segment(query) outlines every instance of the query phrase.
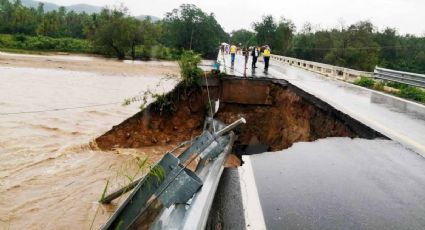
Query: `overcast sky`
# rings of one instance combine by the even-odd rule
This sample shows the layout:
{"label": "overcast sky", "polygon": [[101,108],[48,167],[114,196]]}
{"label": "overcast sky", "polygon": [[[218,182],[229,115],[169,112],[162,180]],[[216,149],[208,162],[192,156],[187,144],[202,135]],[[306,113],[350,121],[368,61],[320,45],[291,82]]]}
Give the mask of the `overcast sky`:
{"label": "overcast sky", "polygon": [[130,9],[131,14],[135,15],[146,14],[161,17],[167,12],[185,3],[191,3],[196,5],[206,12],[213,12],[219,22],[227,32],[242,28],[251,29],[252,22],[260,20],[262,15],[271,14],[277,18],[283,16],[294,21],[299,30],[305,22],[310,22],[323,28],[335,27],[343,22],[347,25],[362,20],[370,20],[381,29],[387,26],[397,28],[401,34],[408,33],[419,35],[425,35],[425,0],[148,0],[43,0],[63,5],[67,5],[79,3],[84,3],[101,6],[106,5],[113,6],[122,3]]}

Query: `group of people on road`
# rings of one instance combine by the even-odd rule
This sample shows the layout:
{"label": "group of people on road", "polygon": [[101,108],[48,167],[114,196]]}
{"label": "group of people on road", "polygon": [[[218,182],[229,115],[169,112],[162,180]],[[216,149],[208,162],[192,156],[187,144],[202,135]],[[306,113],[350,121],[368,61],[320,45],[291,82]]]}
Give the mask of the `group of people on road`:
{"label": "group of people on road", "polygon": [[237,54],[243,54],[241,55],[245,57],[245,69],[246,67],[250,56],[252,57],[252,61],[251,66],[253,71],[257,68],[256,64],[261,55],[262,56],[264,61],[264,70],[267,71],[269,67],[270,58],[271,54],[271,50],[269,46],[268,45],[260,46],[262,47],[257,46],[247,47],[241,49],[239,43],[239,46],[233,45],[222,45],[221,47],[221,51],[225,54],[230,54],[231,56],[231,63],[233,67]]}

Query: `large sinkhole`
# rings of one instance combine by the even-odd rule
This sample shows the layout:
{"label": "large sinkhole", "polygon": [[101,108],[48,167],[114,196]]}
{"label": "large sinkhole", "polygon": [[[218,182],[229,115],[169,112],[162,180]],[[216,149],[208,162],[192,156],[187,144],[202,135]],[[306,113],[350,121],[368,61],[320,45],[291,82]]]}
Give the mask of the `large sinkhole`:
{"label": "large sinkhole", "polygon": [[234,152],[237,156],[256,154],[268,151],[276,151],[288,148],[297,142],[306,142],[328,137],[358,137],[370,139],[378,137],[382,137],[382,135],[364,125],[348,116],[336,110],[326,103],[284,81],[268,80],[232,80],[222,85],[222,103],[216,117],[226,123],[229,123],[240,117],[244,117],[247,121],[247,125],[239,127],[236,131],[238,138],[234,146]]}
{"label": "large sinkhole", "polygon": [[108,132],[96,139],[96,145],[102,149],[125,148],[136,148],[159,145],[174,145],[183,141],[189,140],[202,132],[204,121],[210,107],[209,99],[220,101],[218,110],[215,117],[228,124],[243,116],[248,122],[235,131],[238,137],[233,148],[233,153],[240,158],[246,154],[257,154],[268,151],[275,151],[288,148],[297,142],[314,141],[321,138],[332,137],[357,137],[369,139],[384,136],[332,107],[328,104],[294,86],[283,80],[251,78],[221,77],[204,80],[203,86],[189,89],[179,85],[171,92],[166,95],[170,107],[166,110],[156,102],[152,104],[142,111],[113,128]]}

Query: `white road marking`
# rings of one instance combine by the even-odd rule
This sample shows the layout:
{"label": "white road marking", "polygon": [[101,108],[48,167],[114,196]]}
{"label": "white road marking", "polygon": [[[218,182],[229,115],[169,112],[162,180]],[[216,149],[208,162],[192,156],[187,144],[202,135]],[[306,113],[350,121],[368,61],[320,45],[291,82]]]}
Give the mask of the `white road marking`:
{"label": "white road marking", "polygon": [[244,162],[243,166],[238,168],[243,206],[245,219],[246,229],[261,230],[266,229],[264,218],[261,205],[259,198],[256,184],[252,167],[251,161],[249,156],[243,156],[243,160]]}

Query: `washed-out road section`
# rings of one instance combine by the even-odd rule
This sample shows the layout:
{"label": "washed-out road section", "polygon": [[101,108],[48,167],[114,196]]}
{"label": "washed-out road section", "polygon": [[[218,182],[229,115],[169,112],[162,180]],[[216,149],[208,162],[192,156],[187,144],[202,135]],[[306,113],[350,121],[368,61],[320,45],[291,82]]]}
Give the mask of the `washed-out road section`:
{"label": "washed-out road section", "polygon": [[234,204],[224,204],[227,213],[232,213],[232,208],[242,207],[243,211],[238,220],[224,218],[223,226],[237,226],[237,222],[246,224],[241,229],[398,229],[425,229],[425,223],[425,163],[425,106],[381,93],[366,89],[281,63],[272,60],[268,71],[263,71],[263,65],[260,61],[257,69],[251,70],[250,59],[246,70],[242,56],[237,56],[234,68],[230,66],[230,56],[224,56],[226,64],[222,70],[239,77],[266,77],[286,80],[309,95],[327,103],[337,110],[357,120],[387,137],[369,140],[357,138],[335,137],[318,140],[314,142],[300,142],[284,150],[242,157],[246,164],[237,169],[229,169],[219,190],[223,194],[234,189],[241,191],[239,196],[233,195]]}

